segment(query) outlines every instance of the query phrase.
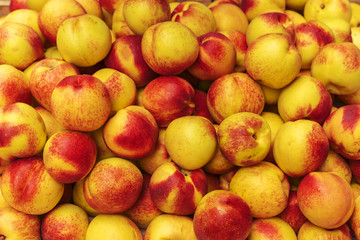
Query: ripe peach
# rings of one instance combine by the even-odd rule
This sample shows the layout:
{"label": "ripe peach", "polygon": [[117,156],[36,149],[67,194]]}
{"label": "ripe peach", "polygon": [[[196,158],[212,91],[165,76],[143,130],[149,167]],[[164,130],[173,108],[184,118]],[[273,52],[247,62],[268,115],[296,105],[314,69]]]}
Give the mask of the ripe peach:
{"label": "ripe peach", "polygon": [[259,219],[255,219],[253,222],[251,231],[249,235],[248,240],[268,239],[287,240],[297,240],[297,237],[295,232],[287,222],[278,217],[270,217],[272,218]]}
{"label": "ripe peach", "polygon": [[283,13],[286,8],[286,1],[284,0],[262,0],[258,1],[254,0],[244,0],[239,3],[240,8],[241,8],[246,15],[249,20],[250,21],[251,21],[257,16],[264,13],[271,12],[279,12]]}
{"label": "ripe peach", "polygon": [[298,233],[298,240],[304,240],[317,238],[328,239],[350,240],[353,239],[352,236],[349,226],[346,224],[334,229],[327,229],[319,227],[308,221],[301,226],[301,227]]}
{"label": "ripe peach", "polygon": [[84,193],[84,179],[81,179],[74,184],[72,196],[73,198],[73,203],[78,206],[85,210],[87,214],[91,217],[101,214],[101,213],[97,211],[88,204],[85,198]]}
{"label": "ripe peach", "polygon": [[40,115],[43,120],[45,127],[46,134],[48,138],[50,137],[57,132],[64,130],[65,130],[55,119],[51,112],[40,106],[36,107],[35,108],[35,109]]}
{"label": "ripe peach", "polygon": [[353,174],[356,180],[357,177],[357,172],[356,168],[354,168],[352,164],[358,162],[355,160],[350,160],[344,159],[341,155],[330,149],[327,157],[322,165],[317,170],[317,171],[324,172],[331,172],[338,175],[346,180],[350,185],[352,178]]}

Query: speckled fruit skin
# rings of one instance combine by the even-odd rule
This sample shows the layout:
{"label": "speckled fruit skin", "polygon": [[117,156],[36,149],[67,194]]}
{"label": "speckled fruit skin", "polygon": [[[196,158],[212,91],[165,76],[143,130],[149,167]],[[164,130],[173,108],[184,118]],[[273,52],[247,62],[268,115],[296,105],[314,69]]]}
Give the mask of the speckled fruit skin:
{"label": "speckled fruit skin", "polygon": [[97,162],[90,174],[85,178],[83,187],[85,199],[90,206],[101,213],[120,213],[125,211],[131,207],[137,200],[141,192],[143,180],[143,177],[140,170],[135,165],[129,161],[121,158],[114,157],[101,160],[102,161]]}
{"label": "speckled fruit skin", "polygon": [[167,162],[158,167],[152,175],[150,181],[150,186],[149,184],[151,198],[157,208],[166,213],[181,215],[186,215],[193,214],[202,197],[207,193],[207,182],[205,173],[201,169],[193,170],[186,170],[179,168],[174,162]]}
{"label": "speckled fruit skin", "polygon": [[258,219],[254,219],[251,231],[249,235],[248,240],[268,239],[289,240],[297,240],[297,237],[295,232],[287,222],[278,217],[270,217],[272,218]]}
{"label": "speckled fruit skin", "polygon": [[87,229],[89,224],[89,219],[86,213],[83,209],[76,205],[68,203],[69,204],[61,204],[57,206],[44,216],[42,221],[41,226],[42,239],[46,240],[55,239],[68,239],[81,240],[85,238]]}
{"label": "speckled fruit skin", "polygon": [[229,191],[223,190],[217,190],[210,192],[204,196],[197,207],[193,218],[194,232],[199,240],[206,239],[221,239],[225,240],[229,239],[245,239],[250,234],[253,219],[248,204],[239,196]]}
{"label": "speckled fruit skin", "polygon": [[85,177],[90,172],[94,165],[97,157],[97,147],[94,140],[88,135],[84,133],[76,131],[63,131],[56,133],[47,140],[43,150],[43,158],[46,169],[53,178],[57,181],[65,183],[73,183],[78,181]]}
{"label": "speckled fruit skin", "polygon": [[360,159],[360,151],[358,140],[360,134],[358,130],[360,127],[359,116],[360,118],[360,105],[355,104],[353,105],[347,105],[339,108],[332,113],[325,121],[323,125],[326,134],[329,139],[330,145],[335,151],[344,157],[349,159],[356,160]]}
{"label": "speckled fruit skin", "polygon": [[291,121],[284,123],[278,130],[274,140],[273,151],[274,159],[277,164],[288,176],[295,177],[301,177],[316,170],[324,163],[329,151],[329,142],[325,132],[321,125],[314,121],[304,119],[300,119],[293,122]]}
{"label": "speckled fruit skin", "polygon": [[326,239],[353,240],[352,236],[351,231],[348,225],[346,224],[334,229],[327,229],[319,227],[315,225],[308,221],[307,220],[301,227],[298,233],[298,240],[304,240],[317,238]]}
{"label": "speckled fruit skin", "polygon": [[305,176],[300,183],[297,190],[298,203],[302,212],[307,219],[314,224],[320,227],[328,229],[335,229],[346,223],[350,218],[354,210],[354,206],[355,206],[353,194],[349,183],[341,177],[333,173],[325,172],[312,172]]}
{"label": "speckled fruit skin", "polygon": [[95,77],[88,75],[76,75],[63,78],[55,87],[51,96],[51,111],[54,117],[65,129],[79,131],[84,131],[86,132],[93,131],[101,127],[109,117],[111,109],[111,102],[109,93],[103,82]]}
{"label": "speckled fruit skin", "polygon": [[138,106],[132,105],[118,111],[115,116],[109,119],[105,125],[103,131],[103,137],[106,144],[111,151],[117,156],[128,159],[140,159],[145,157],[151,153],[155,149],[159,132],[159,128],[154,118],[149,111],[142,107]]}
{"label": "speckled fruit skin", "polygon": [[[4,199],[8,202],[11,207],[28,214],[36,215],[40,215],[48,212],[55,207],[62,197],[64,190],[64,184],[54,180],[46,170],[42,158],[38,157],[32,157],[30,158],[25,158],[19,159],[11,163],[5,170],[2,175],[1,184],[1,189]],[[32,174],[28,175],[30,171]]]}
{"label": "speckled fruit skin", "polygon": [[195,96],[195,91],[189,82],[184,79],[180,77],[174,76],[162,76],[153,80],[145,86],[144,91],[142,96],[143,100],[143,104],[146,109],[153,115],[159,127],[167,127],[170,123],[172,121],[177,118],[190,115],[193,113],[195,106],[194,100]]}

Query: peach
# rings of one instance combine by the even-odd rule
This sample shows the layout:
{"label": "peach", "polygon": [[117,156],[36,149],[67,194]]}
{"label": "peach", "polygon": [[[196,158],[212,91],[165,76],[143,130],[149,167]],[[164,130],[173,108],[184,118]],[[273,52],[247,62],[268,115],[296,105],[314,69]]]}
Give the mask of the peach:
{"label": "peach", "polygon": [[102,19],[103,17],[103,13],[102,11],[100,2],[97,0],[76,0],[77,2],[81,4],[81,5],[85,10],[87,14],[91,14],[97,17]]}
{"label": "peach", "polygon": [[269,125],[264,118],[257,114],[249,112],[239,112],[241,113],[236,113],[224,119],[220,124],[218,130],[218,134],[219,146],[221,151],[225,157],[227,159],[232,163],[238,166],[247,166],[254,165],[262,161],[267,155],[270,149],[271,141],[271,130]]}
{"label": "peach", "polygon": [[295,26],[295,28],[299,25],[306,22],[306,21],[303,15],[300,13],[296,11],[288,9],[285,9],[284,13],[289,17]]}
{"label": "peach", "polygon": [[301,55],[302,59],[302,69],[310,69],[311,64],[313,59],[318,52],[327,44],[335,41],[334,35],[332,31],[326,24],[321,21],[317,20],[311,20],[301,24],[296,27],[295,32],[295,44]]}
{"label": "peach", "polygon": [[84,133],[76,131],[62,131],[56,133],[49,138],[46,143],[43,150],[43,160],[47,171],[56,181],[66,183],[74,183],[86,177],[95,164],[97,153],[97,148],[94,140],[88,135]]}
{"label": "peach", "polygon": [[26,75],[21,71],[11,65],[5,64],[1,64],[0,67],[0,106],[4,106],[18,102],[22,102],[27,104],[31,104],[31,94],[30,89],[26,83],[27,79]]}
{"label": "peach", "polygon": [[28,9],[29,7],[27,3],[27,0],[12,0],[10,1],[9,10],[10,12],[14,11],[18,9]]}
{"label": "peach", "polygon": [[135,83],[137,87],[143,87],[158,76],[146,63],[143,57],[143,54],[141,50],[141,46],[142,36],[134,36],[122,36],[117,38],[112,45],[112,47],[108,55],[105,59],[105,64],[108,68],[112,68],[121,72],[129,76]]}
{"label": "peach", "polygon": [[[318,123],[322,124],[329,115],[333,104],[332,97],[326,88],[324,84],[315,78],[308,76],[301,76],[296,78],[287,86],[281,90],[277,104],[279,113],[282,118],[285,122],[290,121],[295,121],[301,119],[306,119],[318,122]],[[304,95],[304,90],[306,91],[306,95]],[[298,99],[302,99],[302,101],[298,101]]]}
{"label": "peach", "polygon": [[195,90],[194,101],[195,107],[193,111],[192,115],[197,116],[201,116],[206,118],[210,121],[213,122],[211,115],[207,106],[207,92],[197,89],[193,89]]}
{"label": "peach", "polygon": [[76,66],[72,64],[62,60],[53,58],[46,58],[37,62],[35,66],[32,69],[29,80],[29,85],[32,95],[41,106],[48,110],[52,109],[51,108],[51,96],[56,84],[64,78],[68,76],[78,75],[79,71]]}
{"label": "peach", "polygon": [[151,176],[149,187],[151,198],[156,207],[163,212],[171,214],[184,215],[193,214],[203,196],[207,193],[207,182],[205,173],[201,169],[193,170],[186,170],[179,167],[173,162],[167,162],[158,167]]}
{"label": "peach", "polygon": [[111,28],[116,38],[119,38],[125,36],[131,35],[135,35],[135,34],[129,27],[124,18],[123,12],[123,8],[125,1],[119,1],[119,3],[115,9],[112,15],[112,24]]}
{"label": "peach", "polygon": [[263,93],[259,84],[252,79],[247,73],[232,73],[220,77],[211,83],[207,93],[207,105],[212,117],[216,123],[220,123],[227,117],[235,113],[242,112],[252,112],[258,114],[262,113],[265,103]]}
{"label": "peach", "polygon": [[[2,193],[0,189],[0,212],[1,210],[2,209],[8,207],[10,207],[10,205],[8,204],[4,198]],[[1,184],[1,175],[0,177],[0,186]]]}
{"label": "peach", "polygon": [[247,50],[246,35],[246,34],[238,30],[225,30],[221,31],[218,31],[227,37],[231,40],[235,48],[236,54],[236,61],[235,65],[234,72],[244,72],[245,70],[245,55]]}
{"label": "peach", "polygon": [[268,13],[263,13],[257,16],[251,20],[247,29],[246,34],[247,45],[250,45],[254,40],[263,35],[270,33],[280,33],[284,34],[288,36],[293,40],[295,36],[295,27],[291,20],[285,13],[275,12],[266,12]]}
{"label": "peach", "polygon": [[359,126],[358,121],[358,117],[360,113],[360,105],[347,105],[339,108],[332,113],[325,121],[323,125],[326,134],[329,139],[330,145],[332,149],[344,157],[354,160],[359,160],[360,158],[358,139],[358,130]]}
{"label": "peach", "polygon": [[90,67],[102,61],[108,54],[112,45],[112,38],[110,30],[106,23],[102,19],[90,14],[82,14],[82,15],[70,17],[63,21],[57,30],[56,39],[56,45],[61,56],[68,62],[81,67]]}
{"label": "peach", "polygon": [[156,0],[152,1],[142,0],[128,0],[124,2],[123,9],[123,15],[125,21],[129,27],[135,34],[139,35],[143,35],[146,30],[151,26],[157,23],[168,21],[170,21],[171,15],[169,1],[165,0]]}
{"label": "peach", "polygon": [[0,64],[6,64],[11,65],[17,69],[22,70],[28,67],[35,61],[42,58],[44,53],[44,49],[42,41],[39,35],[30,27],[24,24],[19,23],[15,22],[6,22],[0,25]]}
{"label": "peach", "polygon": [[225,190],[229,190],[229,185],[232,178],[240,167],[239,166],[235,166],[234,168],[226,173],[222,174],[219,175],[219,185],[220,189]]}
{"label": "peach", "polygon": [[195,234],[199,240],[206,239],[221,239],[225,240],[229,239],[246,239],[251,230],[253,220],[249,206],[243,199],[234,193],[224,190],[215,190],[205,195],[201,200],[197,207],[193,217],[193,225]]}
{"label": "peach", "polygon": [[311,66],[311,75],[321,81],[326,87],[331,94],[345,95],[354,93],[355,91],[359,90],[360,83],[358,80],[360,77],[360,49],[350,42],[337,43],[333,42],[325,45],[317,54],[313,59]]}
{"label": "peach", "polygon": [[103,9],[104,9],[111,14],[112,13],[114,12],[118,5],[119,4],[123,1],[121,0],[99,0],[99,2]]}
{"label": "peach", "polygon": [[[30,158],[21,158],[11,163],[3,172],[1,182],[1,189],[4,199],[8,202],[10,206],[18,210],[27,214],[38,215],[45,214],[54,208],[60,200],[64,191],[64,184],[58,182],[52,178],[48,172],[47,172],[42,158],[38,157],[32,157]],[[32,174],[28,175],[30,171]]]}
{"label": "peach", "polygon": [[353,93],[345,95],[336,95],[336,98],[340,100],[343,103],[347,105],[358,104],[360,104],[360,89]]}
{"label": "peach", "polygon": [[29,8],[33,10],[38,11],[38,12],[41,11],[41,10],[43,6],[48,0],[26,0],[27,3]]}
{"label": "peach", "polygon": [[85,178],[83,187],[85,200],[95,210],[102,213],[120,213],[125,211],[135,204],[136,201],[140,195],[143,182],[143,177],[141,172],[134,164],[127,160],[115,157],[104,159],[96,163],[92,171]]}
{"label": "peach", "polygon": [[287,222],[278,217],[270,217],[272,218],[260,219],[255,219],[253,222],[250,234],[249,235],[248,240],[272,239],[283,240],[297,240],[297,237],[295,232]]}
{"label": "peach", "polygon": [[307,220],[306,218],[301,211],[298,204],[297,195],[297,191],[291,190],[290,191],[288,204],[284,211],[278,216],[291,226],[295,233],[299,233],[298,232],[301,227]]}
{"label": "peach", "polygon": [[348,221],[354,210],[354,200],[352,191],[349,183],[341,177],[333,173],[325,172],[311,172],[302,179],[297,190],[298,203],[301,210],[304,215],[310,222],[319,227],[329,229],[334,229],[340,227]]}
{"label": "peach", "polygon": [[231,40],[224,35],[220,33],[216,32],[210,32],[205,34],[198,37],[200,52],[199,50],[199,55],[195,62],[189,67],[187,69],[190,74],[201,80],[207,80],[211,81],[216,79],[226,74],[233,72],[236,62],[236,51],[234,45]]}
{"label": "peach", "polygon": [[142,97],[143,104],[145,108],[152,114],[156,121],[159,127],[167,127],[171,121],[177,118],[191,115],[195,107],[194,102],[195,93],[194,89],[189,82],[184,79],[180,77],[174,76],[162,76],[153,80],[145,86],[144,91]]}
{"label": "peach", "polygon": [[27,214],[10,207],[0,209],[0,238],[5,239],[19,239],[36,240],[41,239],[41,235],[40,230],[41,221],[39,216]]}
{"label": "peach", "polygon": [[215,190],[220,190],[220,184],[219,175],[212,174],[205,172],[207,180],[208,189],[207,190],[208,193]]}
{"label": "peach", "polygon": [[133,221],[131,221],[128,217],[118,214],[100,214],[93,219],[90,223],[87,230],[86,235],[86,240],[109,239],[117,239],[138,240],[143,240],[142,234],[140,230]]}
{"label": "peach", "polygon": [[194,232],[193,225],[193,220],[188,216],[183,216],[172,214],[162,214],[153,219],[146,230],[144,236],[144,240],[167,239],[173,239],[194,240],[198,240]]}
{"label": "peach", "polygon": [[143,158],[138,160],[137,163],[140,168],[145,172],[151,175],[152,175],[155,170],[162,164],[166,162],[170,162],[171,160],[169,155],[165,146],[165,138],[166,128],[159,128],[159,134],[156,145],[155,149],[150,154]]}
{"label": "peach", "polygon": [[104,125],[101,127],[93,131],[89,132],[89,135],[92,137],[96,144],[97,148],[97,160],[101,160],[107,158],[114,157],[116,156],[108,147],[105,142],[103,137],[103,133]]}
{"label": "peach", "polygon": [[97,211],[88,204],[85,198],[84,193],[84,179],[81,179],[74,184],[72,196],[73,196],[73,203],[78,206],[82,208],[89,216],[89,217],[93,217],[98,215],[101,214],[101,213]]}
{"label": "peach", "polygon": [[135,82],[127,75],[114,69],[106,68],[102,68],[94,73],[93,76],[101,80],[105,85],[109,92],[111,103],[111,111],[110,115],[113,116],[117,111],[133,104],[134,104],[137,90]]}
{"label": "peach", "polygon": [[355,206],[353,214],[352,214],[350,219],[348,223],[349,223],[349,225],[353,231],[356,238],[359,238],[360,236],[359,225],[360,227],[360,198],[358,197],[356,197],[355,200]]}
{"label": "peach", "polygon": [[44,54],[44,58],[53,58],[61,60],[64,60],[60,53],[59,52],[56,46],[53,46],[46,48]]}
{"label": "peach", "polygon": [[279,33],[269,33],[255,39],[248,47],[245,57],[245,66],[248,74],[255,80],[266,86],[276,89],[282,88],[286,86],[291,82],[292,82],[299,72],[301,68],[302,61],[301,56],[294,43],[292,38],[286,35]]}
{"label": "peach", "polygon": [[283,13],[285,11],[286,7],[286,0],[262,0],[258,1],[254,0],[244,0],[239,3],[240,8],[241,8],[246,15],[249,20],[250,21],[251,21],[257,16],[264,13],[271,12],[279,12]]}
{"label": "peach", "polygon": [[353,239],[352,236],[349,226],[346,224],[334,229],[325,229],[317,226],[308,221],[301,226],[301,227],[298,233],[298,240],[314,239],[315,238],[330,239],[349,240]]}
{"label": "peach", "polygon": [[327,18],[320,20],[329,27],[332,31],[334,35],[334,41],[339,43],[344,42],[352,42],[351,31],[351,26],[349,22],[341,18]]}
{"label": "peach", "polygon": [[193,170],[201,168],[210,161],[216,152],[218,147],[216,131],[212,123],[206,118],[199,116],[185,116],[173,120],[168,126],[165,133],[165,146],[171,159],[182,168],[189,170]]}
{"label": "peach", "polygon": [[233,1],[224,1],[218,0],[210,3],[208,7],[212,12],[215,18],[216,22],[216,31],[235,30],[239,31],[245,34],[249,23],[249,21],[247,17],[241,8]]}
{"label": "peach", "polygon": [[239,168],[230,180],[229,190],[242,198],[249,206],[253,217],[256,218],[270,218],[278,215],[287,207],[290,188],[289,180],[279,167],[272,163],[264,161],[260,162],[260,163],[250,166]]}
{"label": "peach", "polygon": [[169,21],[158,23],[153,25],[146,30],[142,36],[141,47],[142,54],[145,61],[154,72],[163,75],[177,75],[185,70],[194,63],[198,56],[200,47],[196,36],[190,29],[181,23]]}
{"label": "peach", "polygon": [[55,87],[51,96],[51,111],[54,117],[59,123],[60,125],[69,130],[84,131],[93,131],[101,127],[105,123],[109,116],[111,109],[111,102],[109,93],[104,83],[100,80],[90,75],[74,75],[63,78]]}
{"label": "peach", "polygon": [[43,219],[41,225],[41,231],[42,239],[69,239],[80,240],[85,239],[87,229],[89,224],[89,220],[87,215],[85,211],[80,207],[76,205],[68,203],[59,205],[46,214]]}
{"label": "peach", "polygon": [[38,23],[41,31],[46,38],[49,42],[54,44],[56,43],[57,35],[58,30],[63,21],[72,16],[76,16],[86,14],[86,12],[82,5],[75,0],[66,0],[62,1],[52,0],[48,0],[43,6],[39,12]]}
{"label": "peach", "polygon": [[151,200],[150,189],[150,181],[151,175],[146,173],[143,173],[143,184],[141,192],[139,197],[135,203],[134,205],[124,212],[124,215],[130,218],[138,227],[142,229],[146,229],[152,220],[156,217],[163,213],[163,212],[156,207],[152,199]]}
{"label": "peach", "polygon": [[305,18],[307,21],[312,20],[320,20],[328,18],[341,18],[349,22],[350,22],[352,14],[352,10],[351,8],[350,1],[346,0],[333,0],[329,1],[317,0],[308,0],[305,5],[303,10],[303,14]]}
{"label": "peach", "polygon": [[314,121],[303,119],[286,122],[278,130],[274,140],[273,153],[275,161],[282,171],[290,177],[301,177],[318,169],[324,162],[328,156],[329,148],[329,142],[325,132],[321,125]]}
{"label": "peach", "polygon": [[55,119],[51,112],[40,106],[38,106],[34,108],[40,115],[45,125],[45,128],[46,134],[48,138],[50,137],[57,132],[65,130]]}
{"label": "peach", "polygon": [[6,106],[0,107],[0,167],[1,173],[4,169],[2,168],[9,164],[9,162],[18,158],[24,158],[33,156],[41,152],[46,142],[46,135],[44,122],[41,117],[34,108],[27,104],[18,102]]}
{"label": "peach", "polygon": [[155,148],[159,132],[159,128],[154,118],[149,111],[139,106],[132,105],[118,111],[113,117],[108,120],[104,126],[103,133],[103,137],[106,144],[111,151],[118,156],[128,159],[140,159],[145,157],[151,153]]}
{"label": "peach", "polygon": [[213,13],[205,4],[201,2],[191,1],[180,2],[172,11],[171,14],[171,21],[179,22],[190,28],[194,32],[197,37],[207,33],[216,31],[216,21]]}
{"label": "peach", "polygon": [[260,84],[260,86],[263,92],[265,100],[265,107],[276,106],[278,102],[279,97],[282,89],[276,89],[266,86],[262,84]]}
{"label": "peach", "polygon": [[322,165],[317,170],[317,171],[324,172],[331,172],[338,175],[344,178],[350,185],[352,178],[353,173],[354,171],[354,176],[356,179],[355,168],[352,168],[352,162],[357,162],[353,160],[348,161],[331,149],[330,149],[327,157]]}

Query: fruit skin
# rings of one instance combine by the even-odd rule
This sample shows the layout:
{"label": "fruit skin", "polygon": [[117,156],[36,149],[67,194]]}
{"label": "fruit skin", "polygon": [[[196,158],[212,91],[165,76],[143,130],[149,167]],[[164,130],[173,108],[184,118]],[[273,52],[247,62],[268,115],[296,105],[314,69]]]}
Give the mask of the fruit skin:
{"label": "fruit skin", "polygon": [[36,99],[39,104],[47,110],[51,111],[51,97],[52,93],[58,82],[59,82],[64,78],[68,76],[78,75],[79,71],[77,67],[72,64],[62,60],[53,58],[44,58],[46,59],[39,60],[33,68],[30,75],[29,81],[29,85],[31,92],[32,96]]}
{"label": "fruit skin", "polygon": [[28,9],[29,7],[27,3],[27,0],[12,0],[10,1],[9,10],[10,12],[20,9]]}
{"label": "fruit skin", "polygon": [[360,222],[360,198],[357,196],[355,196],[355,206],[354,211],[349,221],[349,227],[353,230],[356,237],[357,238],[359,238],[360,234],[359,228]]}
{"label": "fruit skin", "polygon": [[199,46],[198,41],[194,33],[186,26],[177,22],[167,21],[165,22],[157,23],[148,28],[144,33],[142,38],[141,47],[142,54],[145,61],[152,70],[161,75],[177,75],[185,70],[195,62],[199,54]]}
{"label": "fruit skin", "polygon": [[274,140],[273,153],[275,161],[285,174],[291,177],[301,177],[318,169],[324,162],[328,155],[329,149],[329,142],[325,132],[321,125],[314,121],[303,119],[292,121],[287,122],[281,126],[276,135]]}
{"label": "fruit skin", "polygon": [[106,144],[111,151],[117,156],[128,159],[134,159],[134,160],[143,158],[150,154],[155,149],[159,132],[159,128],[154,118],[149,111],[144,108],[139,106],[132,105],[120,110],[111,118],[105,123],[103,131],[103,137]]}
{"label": "fruit skin", "polygon": [[137,36],[129,35],[127,36],[121,36],[116,39],[113,43],[110,51],[108,55],[104,60],[105,64],[108,68],[112,68],[128,75],[135,83],[137,87],[143,87],[158,76],[146,63],[143,57],[142,48],[141,49],[142,36]]}
{"label": "fruit skin", "polygon": [[49,239],[68,239],[81,240],[85,238],[87,229],[89,224],[89,220],[87,214],[83,209],[78,206],[73,204],[68,203],[66,204],[61,204],[56,207],[45,215],[42,221],[41,226],[42,239],[46,240]]}
{"label": "fruit skin", "polygon": [[218,132],[219,146],[226,159],[238,166],[247,166],[254,165],[262,161],[267,155],[270,149],[271,143],[271,130],[269,125],[264,118],[257,114],[248,112],[241,112],[229,116],[222,121],[219,126]]}
{"label": "fruit skin", "polygon": [[256,218],[267,218],[276,216],[282,212],[287,206],[290,187],[289,181],[286,175],[273,163],[263,161],[255,165],[239,168],[231,179],[229,187],[229,190],[242,198],[249,206],[253,217]]}
{"label": "fruit skin", "polygon": [[151,177],[149,186],[151,198],[156,207],[165,213],[181,215],[186,215],[193,214],[202,197],[207,193],[207,182],[205,173],[201,169],[193,170],[187,170],[179,168],[174,162],[167,162],[158,167],[154,172]]}
{"label": "fruit skin", "polygon": [[72,16],[76,16],[86,14],[86,12],[82,5],[75,0],[65,0],[61,1],[53,0],[48,0],[42,7],[39,13],[38,23],[41,31],[46,38],[50,43],[56,44],[57,38],[57,33],[60,26],[66,19]]}
{"label": "fruit skin", "polygon": [[301,180],[297,190],[298,203],[301,210],[305,217],[311,222],[319,227],[330,229],[334,229],[339,227],[347,222],[353,213],[355,204],[353,194],[349,183],[341,177],[333,173],[325,172],[311,172]]}
{"label": "fruit skin", "polygon": [[111,214],[114,213],[120,213],[125,211],[131,207],[137,200],[141,192],[143,181],[143,177],[139,169],[131,162],[121,158],[115,157],[101,160],[102,161],[97,162],[91,172],[85,178],[83,187],[85,200],[92,208],[101,213]]}
{"label": "fruit skin", "polygon": [[39,216],[34,215],[26,214],[11,207],[7,207],[0,210],[0,233],[1,231],[0,237],[3,237],[7,239],[17,239],[36,240],[41,239],[41,235],[40,231],[41,221]]}
{"label": "fruit skin", "polygon": [[0,64],[6,64],[11,65],[19,70],[23,70],[29,66],[35,61],[42,58],[44,53],[44,47],[41,39],[39,35],[30,27],[24,24],[13,22],[6,22],[0,25]]}
{"label": "fruit skin", "polygon": [[151,26],[157,23],[168,21],[170,21],[171,15],[169,2],[166,0],[156,0],[152,1],[142,0],[130,0],[124,2],[123,9],[123,13],[124,19],[127,24],[132,31],[137,35],[143,35],[146,30]]}
{"label": "fruit skin", "polygon": [[346,224],[334,229],[325,229],[317,226],[308,221],[301,226],[301,227],[298,233],[298,240],[304,240],[317,238],[326,239],[334,239],[345,240],[349,240],[353,239],[351,233],[349,226]]}
{"label": "fruit skin", "polygon": [[[285,122],[290,121],[295,121],[301,119],[308,119],[322,124],[329,115],[333,104],[332,97],[323,84],[318,80],[310,76],[303,75],[298,77],[291,83],[283,89],[281,91],[277,104],[279,113],[282,118]],[[307,94],[304,97],[303,92],[306,89]],[[301,97],[302,101],[298,101]]]}
{"label": "fruit skin", "polygon": [[222,34],[218,32],[209,32],[198,37],[200,52],[199,50],[199,55],[195,62],[189,67],[187,69],[192,75],[201,80],[206,80],[211,81],[216,79],[226,74],[233,72],[236,62],[236,51],[234,45],[229,38]]}
{"label": "fruit skin", "polygon": [[43,6],[48,0],[26,0],[26,2],[29,8],[33,10],[38,11],[38,12],[41,11],[41,10]]}
{"label": "fruit skin", "polygon": [[64,130],[66,130],[56,121],[51,112],[40,106],[36,107],[35,108],[35,109],[39,114],[43,120],[45,127],[46,134],[48,138],[50,137],[57,132]]}
{"label": "fruit skin", "polygon": [[356,160],[360,159],[360,156],[358,142],[358,130],[359,126],[358,122],[360,111],[360,105],[346,105],[339,108],[332,113],[325,121],[323,125],[326,134],[329,139],[330,144],[331,148],[342,156],[349,159]]}
{"label": "fruit skin", "polygon": [[170,123],[172,121],[177,118],[190,115],[193,113],[195,106],[194,99],[195,101],[195,91],[189,82],[184,79],[180,77],[174,76],[162,76],[153,80],[145,86],[144,91],[142,96],[143,102],[144,107],[152,114],[156,121],[159,127],[167,127]]}
{"label": "fruit skin", "polygon": [[303,14],[306,21],[313,20],[320,20],[328,18],[341,18],[349,22],[350,22],[352,14],[352,10],[351,8],[350,1],[344,0],[333,0],[329,1],[317,0],[308,0],[305,5],[304,7]]}
{"label": "fruit skin", "polygon": [[353,168],[352,164],[357,162],[354,160],[344,159],[341,155],[330,149],[327,157],[325,161],[317,171],[326,172],[331,172],[338,175],[344,178],[350,185],[351,183],[353,175],[356,181],[357,178],[357,169]]}
{"label": "fruit skin", "polygon": [[278,217],[270,217],[272,218],[260,219],[255,219],[253,222],[252,228],[248,238],[246,239],[251,240],[273,239],[286,240],[297,240],[297,237],[295,232],[287,222]]}
{"label": "fruit skin", "polygon": [[74,16],[67,19],[62,22],[58,29],[56,37],[56,45],[61,56],[68,62],[80,67],[89,67],[94,65],[104,59],[108,54],[112,45],[112,39],[110,30],[103,20],[91,14],[82,14],[84,15]]}
{"label": "fruit skin", "polygon": [[85,210],[87,214],[91,217],[101,214],[101,213],[92,208],[86,201],[84,194],[84,187],[83,189],[84,183],[84,179],[81,179],[74,184],[73,191],[72,193],[73,203],[78,206]]}
{"label": "fruit skin", "polygon": [[[29,158],[21,158],[11,163],[3,172],[1,182],[1,189],[4,199],[8,202],[10,206],[26,214],[39,215],[45,214],[54,208],[60,200],[64,191],[64,184],[54,180],[46,170],[42,158],[38,157],[33,157]],[[31,175],[27,174],[32,171]]]}
{"label": "fruit skin", "polygon": [[216,131],[212,123],[206,118],[199,116],[185,116],[173,120],[168,126],[165,133],[165,146],[170,157],[174,162],[182,168],[189,170],[193,170],[201,168],[211,160],[217,149],[218,144]]}
{"label": "fruit skin", "polygon": [[142,240],[143,238],[140,230],[135,223],[131,221],[128,217],[118,214],[100,214],[93,219],[90,223],[87,230],[85,240],[108,239],[117,239],[138,240]]}
{"label": "fruit skin", "polygon": [[183,216],[172,214],[162,214],[154,219],[149,225],[145,232],[144,240],[167,239],[173,239],[194,240],[198,240],[194,232],[193,225],[193,219],[187,216]]}
{"label": "fruit skin", "polygon": [[210,113],[215,122],[219,124],[227,117],[235,113],[242,112],[252,112],[258,114],[260,114],[264,108],[265,104],[264,95],[259,84],[252,79],[247,73],[231,73],[220,77],[211,83],[207,93],[207,105]]}
{"label": "fruit skin", "polygon": [[[91,137],[84,133],[76,131],[62,131],[57,133],[56,133],[47,140],[43,150],[43,159],[46,169],[49,173],[56,181],[66,183],[73,183],[85,178],[92,169],[95,164],[97,156],[97,147],[95,142]],[[77,149],[73,149],[75,145]]]}
{"label": "fruit skin", "polygon": [[191,1],[187,1],[178,4],[171,12],[171,21],[178,22],[183,24],[188,27],[194,32],[197,37],[207,33],[216,31],[216,21],[213,13],[205,4],[201,2]]}
{"label": "fruit skin", "polygon": [[96,78],[90,75],[74,75],[63,78],[55,87],[51,96],[51,111],[54,117],[64,129],[79,131],[84,131],[86,132],[93,131],[101,127],[109,117],[111,109],[111,101],[109,93],[103,82]]}
{"label": "fruit skin", "polygon": [[6,106],[0,107],[0,136],[1,141],[0,150],[0,172],[3,172],[4,169],[9,163],[17,158],[24,158],[33,156],[41,152],[46,142],[46,135],[44,122],[41,117],[33,107],[24,103],[18,102]]}
{"label": "fruit skin", "polygon": [[31,105],[31,93],[29,88],[26,83],[27,79],[26,75],[21,71],[17,69],[11,65],[5,64],[1,64],[0,67],[0,107],[18,102],[22,102]]}
{"label": "fruit skin", "polygon": [[223,190],[215,190],[210,192],[203,197],[199,203],[194,214],[193,220],[194,232],[199,240],[204,239],[246,239],[250,232],[253,220],[249,206],[241,197],[229,191]]}
{"label": "fruit skin", "polygon": [[251,0],[244,0],[246,1],[241,1],[239,5],[240,7],[244,12],[249,20],[250,21],[254,19],[257,16],[264,13],[269,12],[282,12],[285,10],[286,6],[286,1],[284,0],[263,0],[259,1]]}
{"label": "fruit skin", "polygon": [[[328,91],[332,94],[344,95],[351,94],[359,90],[360,83],[358,80],[360,76],[360,49],[350,42],[338,43],[334,42],[326,45],[319,51],[312,61],[311,66],[311,75],[322,82],[326,87]],[[332,70],[336,68],[336,71]]]}
{"label": "fruit skin", "polygon": [[269,33],[259,37],[249,45],[245,57],[245,66],[248,74],[255,80],[266,86],[276,89],[282,88],[286,86],[291,82],[292,82],[299,72],[301,68],[302,61],[301,56],[294,43],[292,38],[286,35],[279,33]]}

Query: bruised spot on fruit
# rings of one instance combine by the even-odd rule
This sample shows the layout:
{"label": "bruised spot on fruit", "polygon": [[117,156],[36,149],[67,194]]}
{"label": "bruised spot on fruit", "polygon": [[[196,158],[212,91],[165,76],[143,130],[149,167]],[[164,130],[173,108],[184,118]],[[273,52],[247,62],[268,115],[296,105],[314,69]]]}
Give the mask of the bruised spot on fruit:
{"label": "bruised spot on fruit", "polygon": [[349,131],[352,133],[353,133],[359,123],[358,124],[359,121],[358,120],[360,116],[360,107],[357,105],[347,105],[342,108],[343,110],[341,124],[344,130],[345,131]]}
{"label": "bruised spot on fruit", "polygon": [[256,229],[255,231],[260,233],[265,236],[269,239],[280,239],[282,238],[278,228],[271,223],[264,220],[259,219],[256,224]]}

